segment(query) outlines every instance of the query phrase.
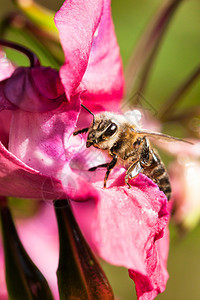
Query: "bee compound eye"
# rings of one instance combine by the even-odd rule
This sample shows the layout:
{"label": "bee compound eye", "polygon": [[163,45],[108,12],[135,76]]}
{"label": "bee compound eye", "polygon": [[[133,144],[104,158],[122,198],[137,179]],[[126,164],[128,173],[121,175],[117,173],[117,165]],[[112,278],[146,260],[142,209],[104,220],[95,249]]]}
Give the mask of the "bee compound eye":
{"label": "bee compound eye", "polygon": [[106,136],[111,136],[115,133],[117,129],[117,125],[115,123],[111,123],[107,129],[104,134]]}
{"label": "bee compound eye", "polygon": [[110,130],[111,128],[111,132],[112,131],[116,130],[117,126],[115,123],[112,123],[111,126]]}

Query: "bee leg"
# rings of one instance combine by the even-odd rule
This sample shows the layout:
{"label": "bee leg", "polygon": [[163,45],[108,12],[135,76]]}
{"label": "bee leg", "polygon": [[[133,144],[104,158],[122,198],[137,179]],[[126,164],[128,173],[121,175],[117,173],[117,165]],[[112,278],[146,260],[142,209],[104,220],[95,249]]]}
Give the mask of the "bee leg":
{"label": "bee leg", "polygon": [[98,168],[107,168],[107,169],[111,166],[110,172],[111,171],[112,167],[113,169],[117,161],[117,157],[116,160],[116,161],[114,165],[113,164],[114,162],[112,161],[116,159],[114,157],[111,162],[102,164],[91,168],[87,170],[90,171],[94,171]]}
{"label": "bee leg", "polygon": [[127,170],[125,178],[125,182],[128,186],[128,188],[131,188],[131,186],[128,182],[128,179],[131,178],[135,178],[139,173],[143,171],[143,167],[141,166],[140,162],[136,161],[138,162],[133,163]]}
{"label": "bee leg", "polygon": [[98,168],[107,168],[109,164],[110,163],[107,163],[103,164],[93,167],[87,170],[90,171],[94,171]]}
{"label": "bee leg", "polygon": [[75,131],[73,134],[74,136],[79,134],[86,133],[87,133],[89,128],[83,128],[83,129]]}
{"label": "bee leg", "polygon": [[106,188],[106,183],[109,175],[111,171],[114,167],[116,165],[118,156],[114,154],[113,155],[112,154],[113,158],[111,162],[110,163],[109,162],[107,166],[107,170],[104,180],[104,188]]}
{"label": "bee leg", "polygon": [[128,182],[129,176],[127,174],[125,177],[125,182],[128,186],[129,190],[131,187],[131,186]]}

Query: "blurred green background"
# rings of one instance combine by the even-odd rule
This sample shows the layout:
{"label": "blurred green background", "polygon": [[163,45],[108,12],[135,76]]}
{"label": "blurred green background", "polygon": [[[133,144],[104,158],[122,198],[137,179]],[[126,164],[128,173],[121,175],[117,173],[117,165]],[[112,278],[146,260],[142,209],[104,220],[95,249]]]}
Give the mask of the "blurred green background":
{"label": "blurred green background", "polygon": [[[158,111],[162,103],[171,93],[190,73],[200,62],[200,1],[196,0],[183,1],[176,13],[169,27],[166,35],[161,47],[153,69],[145,96]],[[168,264],[168,269],[170,277],[165,292],[157,297],[158,299],[187,300],[193,300],[200,299],[200,228],[199,226],[182,238],[178,238],[176,234],[173,225],[171,225],[171,240]],[[127,61],[141,34],[158,7],[164,1],[154,0],[149,1],[123,0],[112,0],[112,12],[118,40],[124,65],[126,65]],[[136,299],[134,286],[133,282],[129,279],[127,270],[111,266],[103,262],[102,264],[114,290],[116,297],[123,300]],[[179,105],[180,109],[186,107],[196,105],[200,103],[200,85],[198,81],[185,97],[183,102]],[[10,0],[1,0],[0,18],[10,11],[17,10]],[[53,0],[44,0],[39,2],[56,11],[61,5],[63,1]],[[9,38],[19,42],[25,43],[31,47],[31,42],[26,40],[21,36],[14,33],[9,33]],[[26,63],[23,57],[18,56],[12,52],[11,57],[19,63]],[[39,56],[44,64],[49,64],[45,57],[45,52],[37,50]],[[174,128],[169,128],[168,133],[174,132]]]}

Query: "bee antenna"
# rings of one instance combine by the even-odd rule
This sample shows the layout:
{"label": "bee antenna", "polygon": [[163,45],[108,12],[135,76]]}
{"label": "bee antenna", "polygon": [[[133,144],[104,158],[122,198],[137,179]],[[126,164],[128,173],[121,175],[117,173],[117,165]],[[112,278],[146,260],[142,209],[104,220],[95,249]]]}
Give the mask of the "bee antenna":
{"label": "bee antenna", "polygon": [[95,116],[87,107],[82,104],[80,105],[93,116],[93,126],[95,122]]}
{"label": "bee antenna", "polygon": [[93,115],[94,118],[94,115],[87,107],[82,104],[80,105],[91,114]]}

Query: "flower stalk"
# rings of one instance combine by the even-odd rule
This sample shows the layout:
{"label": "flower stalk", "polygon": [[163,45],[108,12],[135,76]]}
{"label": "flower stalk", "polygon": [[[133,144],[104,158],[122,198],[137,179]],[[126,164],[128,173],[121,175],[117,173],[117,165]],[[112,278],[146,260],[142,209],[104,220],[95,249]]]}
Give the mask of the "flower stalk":
{"label": "flower stalk", "polygon": [[163,121],[167,121],[173,119],[177,119],[177,116],[174,118],[173,114],[171,117],[171,113],[173,109],[174,110],[182,98],[188,91],[198,78],[199,78],[200,74],[200,65],[198,65],[193,71],[190,76],[188,76],[184,82],[175,90],[169,98],[164,102],[160,112],[160,120]]}
{"label": "flower stalk", "polygon": [[46,63],[58,69],[63,62],[64,59],[62,50],[58,40],[58,37],[56,38],[50,34],[51,33],[40,28],[37,24],[33,23],[20,13],[11,13],[3,17],[5,18],[1,21],[0,28],[0,36],[6,36],[7,33],[10,32],[19,36],[26,40],[32,47],[41,57]]}
{"label": "flower stalk", "polygon": [[60,297],[61,300],[78,299],[90,300],[95,299],[105,299],[110,300],[114,298],[110,285],[104,273],[84,238],[77,224],[73,215],[70,203],[68,200],[56,200],[54,204],[58,225],[59,232],[60,246],[59,264],[57,274]]}
{"label": "flower stalk", "polygon": [[[170,22],[175,12],[182,0],[166,0],[160,8],[157,13],[153,18],[146,30],[142,36],[135,50],[132,55],[125,71],[126,93],[126,98],[130,98],[130,96],[135,90],[142,94],[146,85],[149,74],[151,70],[162,40]],[[137,99],[133,99],[134,103]]]}
{"label": "flower stalk", "polygon": [[40,63],[38,57],[29,49],[25,47],[15,43],[5,40],[0,39],[0,46],[3,46],[11,48],[16,50],[26,55],[30,61],[30,67],[39,67],[40,65]]}

